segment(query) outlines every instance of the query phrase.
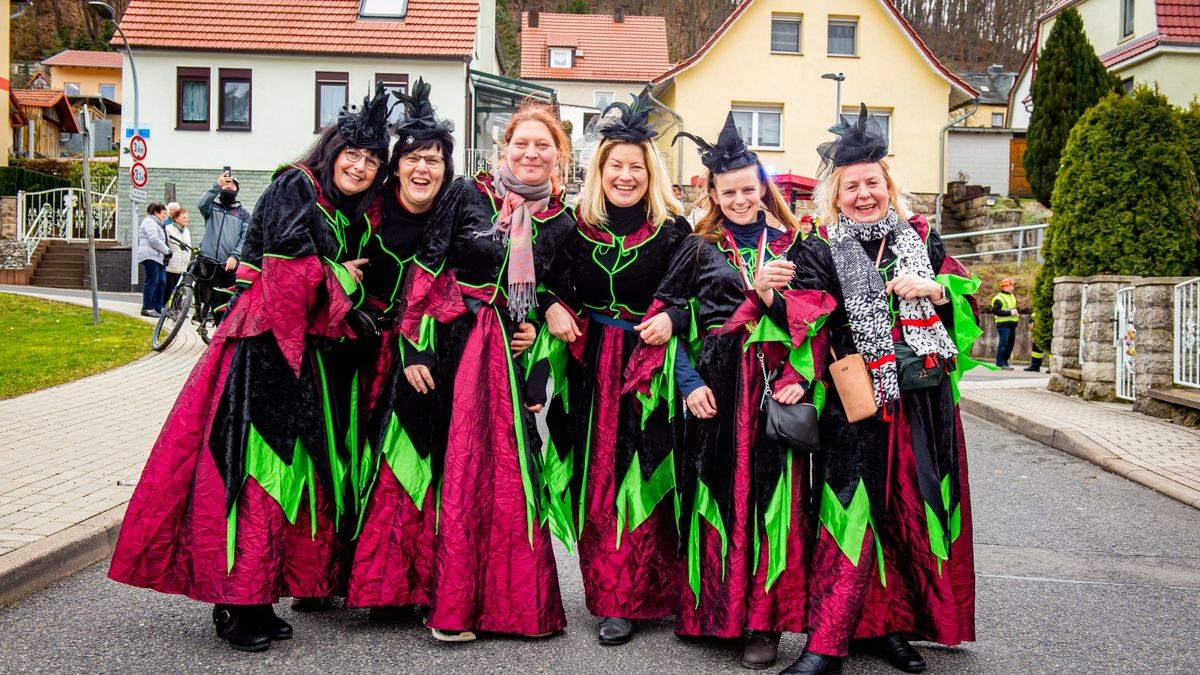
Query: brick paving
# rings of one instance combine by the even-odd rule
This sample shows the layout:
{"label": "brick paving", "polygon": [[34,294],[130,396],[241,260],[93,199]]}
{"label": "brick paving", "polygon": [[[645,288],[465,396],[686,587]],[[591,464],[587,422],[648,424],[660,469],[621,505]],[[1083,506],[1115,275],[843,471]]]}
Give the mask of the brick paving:
{"label": "brick paving", "polygon": [[[150,449],[178,393],[205,345],[187,324],[166,351],[149,355],[128,365],[76,381],[0,402],[0,556],[59,532],[127,502]],[[89,292],[5,286],[0,291],[26,294],[91,306]],[[101,308],[133,316],[139,315],[140,295],[104,293]]]}

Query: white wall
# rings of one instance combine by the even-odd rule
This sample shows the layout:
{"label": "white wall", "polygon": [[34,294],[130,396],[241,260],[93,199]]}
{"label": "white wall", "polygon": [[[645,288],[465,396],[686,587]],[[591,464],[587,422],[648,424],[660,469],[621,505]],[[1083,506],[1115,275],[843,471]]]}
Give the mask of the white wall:
{"label": "white wall", "polygon": [[[280,55],[267,55],[134,49],[140,91],[139,126],[150,130],[148,165],[153,180],[154,167],[186,169],[201,168],[219,172],[221,166],[230,165],[235,171],[270,170],[299,156],[314,141],[315,73],[319,71],[349,72],[349,103],[359,104],[372,87],[375,73],[407,73],[411,84],[420,75],[433,85],[431,97],[439,115],[453,120],[456,130],[467,130],[466,103],[467,65],[461,61]],[[210,131],[176,130],[176,67],[210,67]],[[218,131],[218,68],[252,69],[251,131]],[[125,105],[124,125],[133,127],[133,79],[126,56],[122,80]],[[131,159],[123,152],[120,166],[128,168]],[[459,147],[456,162],[462,164],[462,151]],[[128,146],[122,131],[122,146]]]}
{"label": "white wall", "polygon": [[960,172],[967,175],[969,184],[989,186],[992,194],[1007,196],[1009,185],[1009,164],[1011,132],[994,132],[990,130],[969,131],[959,128],[952,128],[948,135],[948,160],[946,177],[948,181],[957,180]]}

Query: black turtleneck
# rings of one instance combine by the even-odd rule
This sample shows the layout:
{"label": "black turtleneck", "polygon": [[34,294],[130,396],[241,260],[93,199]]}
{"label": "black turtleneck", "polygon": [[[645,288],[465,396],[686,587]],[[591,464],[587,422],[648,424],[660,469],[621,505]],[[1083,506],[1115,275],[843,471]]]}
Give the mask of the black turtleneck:
{"label": "black turtleneck", "polygon": [[764,230],[767,232],[767,240],[769,243],[785,233],[780,230],[768,227],[766,221],[766,214],[765,210],[759,210],[756,222],[744,225],[734,224],[726,218],[725,226],[732,234],[739,248],[757,248],[761,236]]}
{"label": "black turtleneck", "polygon": [[627,236],[642,226],[647,221],[647,208],[644,199],[629,207],[616,206],[606,198],[605,205],[608,222],[606,227],[616,236]]}
{"label": "black turtleneck", "polygon": [[432,208],[424,213],[418,214],[411,213],[403,204],[397,195],[393,194],[384,199],[383,208],[384,217],[381,229],[381,236],[386,247],[403,260],[413,254],[432,212]]}

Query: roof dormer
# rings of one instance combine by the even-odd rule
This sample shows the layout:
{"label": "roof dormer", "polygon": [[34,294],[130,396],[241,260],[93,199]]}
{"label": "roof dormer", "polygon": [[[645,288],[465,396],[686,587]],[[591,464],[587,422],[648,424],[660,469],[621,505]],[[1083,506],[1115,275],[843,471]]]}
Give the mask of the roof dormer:
{"label": "roof dormer", "polygon": [[406,16],[408,5],[408,0],[360,0],[360,5],[358,13],[358,18],[396,20],[403,20]]}

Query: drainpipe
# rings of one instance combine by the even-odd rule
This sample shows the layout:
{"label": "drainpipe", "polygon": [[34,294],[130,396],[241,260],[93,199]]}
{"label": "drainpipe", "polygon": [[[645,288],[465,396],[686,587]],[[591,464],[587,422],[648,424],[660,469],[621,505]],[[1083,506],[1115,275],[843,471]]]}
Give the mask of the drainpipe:
{"label": "drainpipe", "polygon": [[973,115],[978,109],[978,97],[971,100],[971,106],[969,110],[958,118],[954,119],[942,127],[939,134],[939,174],[938,193],[936,199],[935,231],[941,233],[941,221],[942,205],[945,187],[946,154],[945,150],[946,136],[949,129]]}

